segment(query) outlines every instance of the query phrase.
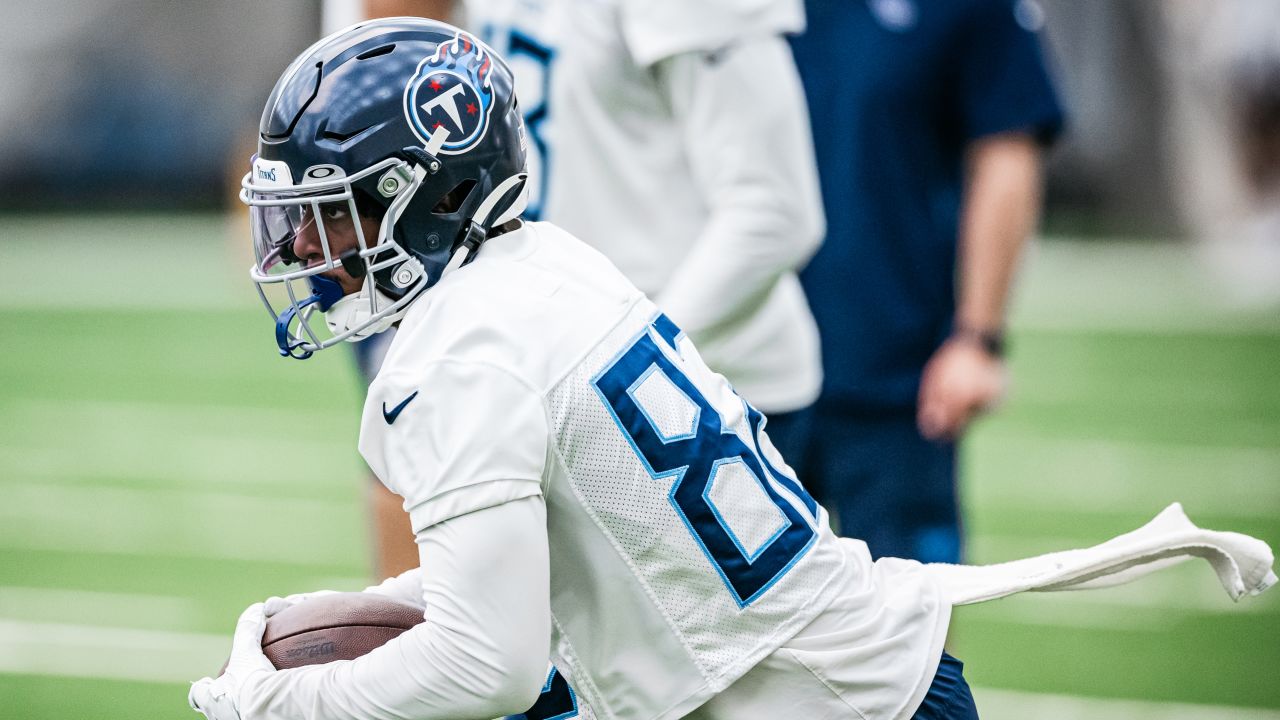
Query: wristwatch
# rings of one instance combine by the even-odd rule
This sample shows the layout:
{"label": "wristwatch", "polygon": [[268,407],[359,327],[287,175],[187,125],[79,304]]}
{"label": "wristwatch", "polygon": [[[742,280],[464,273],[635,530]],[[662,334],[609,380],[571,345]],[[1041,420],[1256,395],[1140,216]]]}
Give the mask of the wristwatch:
{"label": "wristwatch", "polygon": [[957,325],[953,331],[952,337],[977,343],[986,353],[996,358],[1003,358],[1006,350],[1006,344],[1003,331],[999,329],[987,330],[961,325]]}

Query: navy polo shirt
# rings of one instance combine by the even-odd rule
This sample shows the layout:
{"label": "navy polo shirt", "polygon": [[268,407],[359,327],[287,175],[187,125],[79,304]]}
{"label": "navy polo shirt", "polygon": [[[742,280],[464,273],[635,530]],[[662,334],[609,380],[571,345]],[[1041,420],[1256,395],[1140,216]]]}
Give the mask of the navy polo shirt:
{"label": "navy polo shirt", "polygon": [[1041,15],[1031,0],[806,0],[808,30],[792,43],[808,99],[828,226],[828,238],[801,276],[821,332],[825,376],[824,399],[872,411],[914,408],[922,367],[950,332],[954,312],[957,245],[966,145],[975,138],[1015,130],[1029,131],[1047,143],[1058,133],[1063,116],[1045,68],[1036,32]]}

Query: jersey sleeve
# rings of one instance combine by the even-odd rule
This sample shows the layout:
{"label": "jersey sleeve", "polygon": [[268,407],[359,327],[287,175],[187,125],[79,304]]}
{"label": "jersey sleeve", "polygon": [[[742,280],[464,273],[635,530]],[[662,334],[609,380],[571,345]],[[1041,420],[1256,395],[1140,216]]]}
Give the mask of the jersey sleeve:
{"label": "jersey sleeve", "polygon": [[806,101],[790,50],[783,38],[763,37],[736,45],[713,60],[690,53],[662,61],[657,74],[680,127],[680,137],[692,175],[710,212],[688,252],[655,300],[697,343],[711,337],[756,312],[774,290],[780,278],[804,262],[819,246],[825,226]]}
{"label": "jersey sleeve", "polygon": [[801,32],[804,27],[804,10],[801,0],[624,0],[620,0],[622,31],[633,60],[640,67],[647,67],[663,59],[687,52],[709,52],[718,50],[745,39]]}
{"label": "jersey sleeve", "polygon": [[959,74],[958,93],[963,134],[968,140],[1010,131],[1026,131],[1046,145],[1056,138],[1063,124],[1063,112],[1046,68],[1038,33],[1042,12],[1032,0],[977,0],[962,25],[955,59]]}
{"label": "jersey sleeve", "polygon": [[548,446],[546,410],[539,392],[509,372],[488,364],[444,359],[412,372],[401,370],[378,378],[367,399],[359,449],[373,471],[389,489],[402,497],[415,532],[450,518],[538,494]]}
{"label": "jersey sleeve", "polygon": [[545,504],[535,496],[437,523],[416,533],[423,570],[405,578],[417,580],[426,609],[423,622],[359,658],[253,675],[242,690],[237,705],[244,720],[280,720],[305,717],[314,720],[367,720],[374,718],[405,720],[451,720],[461,717],[489,718],[522,712],[534,704],[547,677],[551,630],[548,545]]}

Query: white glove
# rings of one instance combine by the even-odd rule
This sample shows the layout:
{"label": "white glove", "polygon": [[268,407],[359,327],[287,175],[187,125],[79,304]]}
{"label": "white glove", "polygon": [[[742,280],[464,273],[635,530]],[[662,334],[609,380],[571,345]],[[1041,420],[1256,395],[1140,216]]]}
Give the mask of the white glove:
{"label": "white glove", "polygon": [[225,672],[216,679],[205,677],[192,684],[188,698],[190,706],[210,720],[241,720],[239,709],[240,693],[246,681],[255,676],[275,672],[275,668],[262,651],[261,642],[266,626],[265,603],[255,603],[247,608],[240,616],[234,633],[231,654]]}
{"label": "white glove", "polygon": [[313,598],[335,594],[339,591],[327,590],[319,590],[310,592],[293,594],[283,597],[274,596],[269,598],[263,603],[265,617],[270,618],[290,607]]}

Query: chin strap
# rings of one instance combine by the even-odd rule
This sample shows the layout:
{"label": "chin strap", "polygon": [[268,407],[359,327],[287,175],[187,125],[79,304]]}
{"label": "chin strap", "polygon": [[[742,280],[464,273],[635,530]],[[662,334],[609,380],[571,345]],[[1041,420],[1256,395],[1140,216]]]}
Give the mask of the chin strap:
{"label": "chin strap", "polygon": [[313,355],[313,351],[301,349],[307,342],[298,338],[290,333],[289,328],[295,319],[305,323],[305,310],[320,301],[316,294],[300,302],[287,308],[277,319],[275,335],[280,354],[284,357],[291,357],[295,359],[308,359]]}
{"label": "chin strap", "polygon": [[288,330],[295,320],[304,324],[312,309],[317,309],[326,313],[334,306],[343,300],[343,290],[339,283],[327,277],[318,275],[307,278],[313,294],[300,302],[292,305],[278,316],[276,324],[276,340],[281,356],[299,359],[306,359],[312,356],[313,351],[301,349],[307,342]]}
{"label": "chin strap", "polygon": [[475,253],[487,237],[487,231],[480,225],[471,220],[467,226],[464,236],[459,248],[455,251],[441,273],[441,279],[466,263],[473,258]]}

